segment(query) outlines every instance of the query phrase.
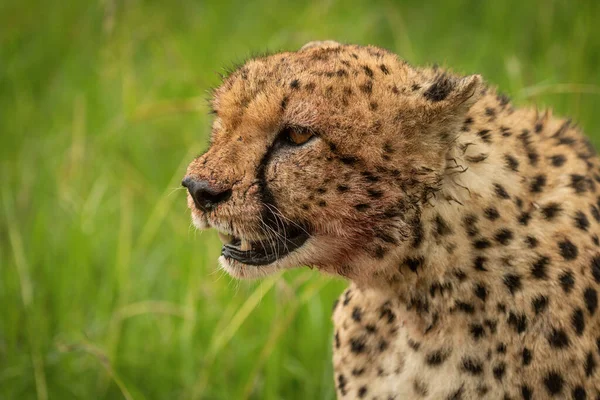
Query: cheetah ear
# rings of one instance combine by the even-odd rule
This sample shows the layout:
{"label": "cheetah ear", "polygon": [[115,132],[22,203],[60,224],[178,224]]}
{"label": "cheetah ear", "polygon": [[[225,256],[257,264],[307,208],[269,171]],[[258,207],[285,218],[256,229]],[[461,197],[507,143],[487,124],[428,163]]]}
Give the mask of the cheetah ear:
{"label": "cheetah ear", "polygon": [[457,78],[445,73],[436,76],[434,80],[424,92],[425,99],[431,103],[434,107],[438,106],[442,108],[457,114],[463,114],[476,102],[481,95],[482,77],[479,75],[472,75],[461,78]]}
{"label": "cheetah ear", "polygon": [[299,51],[303,51],[316,48],[334,48],[339,47],[342,45],[341,44],[335,41],[331,40],[326,40],[324,41],[312,41],[307,43],[301,47]]}

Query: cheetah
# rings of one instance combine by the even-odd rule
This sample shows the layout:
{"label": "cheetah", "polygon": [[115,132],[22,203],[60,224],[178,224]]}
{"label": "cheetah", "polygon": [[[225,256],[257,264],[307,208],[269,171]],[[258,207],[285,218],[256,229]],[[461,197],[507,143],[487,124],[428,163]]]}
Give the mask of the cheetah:
{"label": "cheetah", "polygon": [[476,75],[462,76],[438,67],[417,68],[382,48],[325,42],[311,42],[299,50],[251,59],[226,77],[211,99],[214,117],[209,150],[191,162],[183,181],[194,225],[200,229],[215,227],[223,243],[220,265],[231,276],[245,279],[258,278],[282,270],[306,265],[351,282],[334,307],[334,378],[338,399],[600,399],[600,312],[598,302],[600,283],[600,163],[591,145],[574,122],[531,108],[518,108]]}

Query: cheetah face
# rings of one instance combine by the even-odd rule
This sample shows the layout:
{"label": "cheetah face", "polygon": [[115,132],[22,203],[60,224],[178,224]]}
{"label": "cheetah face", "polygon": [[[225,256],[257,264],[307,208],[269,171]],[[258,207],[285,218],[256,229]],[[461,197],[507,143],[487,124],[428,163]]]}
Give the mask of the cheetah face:
{"label": "cheetah face", "polygon": [[[443,94],[439,95],[440,78],[420,76],[394,55],[373,47],[344,46],[330,42],[305,47],[300,51],[251,60],[230,75],[215,92],[212,102],[215,115],[209,150],[190,164],[183,182],[188,190],[188,203],[196,228],[216,228],[223,242],[220,264],[232,277],[255,278],[283,269],[305,265],[348,277],[373,273],[373,260],[386,258],[409,240],[415,231],[421,199],[435,189],[444,161],[449,128],[455,121],[453,115],[469,105],[478,79],[444,77]],[[433,101],[417,91],[432,86],[436,91]],[[456,105],[449,116],[441,112]],[[444,115],[439,124],[435,115]]]}

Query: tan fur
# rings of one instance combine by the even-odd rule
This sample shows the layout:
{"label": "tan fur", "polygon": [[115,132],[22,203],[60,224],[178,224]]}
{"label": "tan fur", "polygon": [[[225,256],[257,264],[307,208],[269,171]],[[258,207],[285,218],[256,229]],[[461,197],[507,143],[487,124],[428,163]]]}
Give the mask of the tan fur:
{"label": "tan fur", "polygon": [[[202,213],[188,200],[197,227],[210,226],[252,240],[265,240],[271,235],[286,234],[261,222],[266,208],[275,208],[282,221],[300,225],[312,236],[301,248],[265,267],[254,267],[220,257],[224,270],[241,279],[263,276],[280,269],[308,265],[353,281],[335,308],[334,369],[339,398],[400,399],[534,399],[557,398],[600,399],[600,313],[597,296],[600,281],[598,159],[575,124],[532,109],[515,109],[508,100],[483,84],[480,76],[459,77],[441,69],[414,68],[395,55],[379,48],[342,45],[330,41],[307,44],[300,51],[253,59],[230,75],[214,93],[215,119],[210,150],[190,164],[187,175],[209,180],[215,186],[233,189],[232,198],[209,213]],[[301,126],[314,131],[317,138],[300,147],[272,147],[285,126]],[[271,197],[265,206],[265,187]]]}

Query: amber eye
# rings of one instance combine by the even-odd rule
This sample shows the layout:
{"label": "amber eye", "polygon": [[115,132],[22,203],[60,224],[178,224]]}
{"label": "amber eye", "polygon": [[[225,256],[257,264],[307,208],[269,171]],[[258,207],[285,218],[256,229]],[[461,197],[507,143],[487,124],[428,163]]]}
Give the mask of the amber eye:
{"label": "amber eye", "polygon": [[290,127],[285,129],[284,133],[287,140],[290,144],[298,146],[303,144],[309,141],[314,135],[310,130],[304,128],[294,127]]}

